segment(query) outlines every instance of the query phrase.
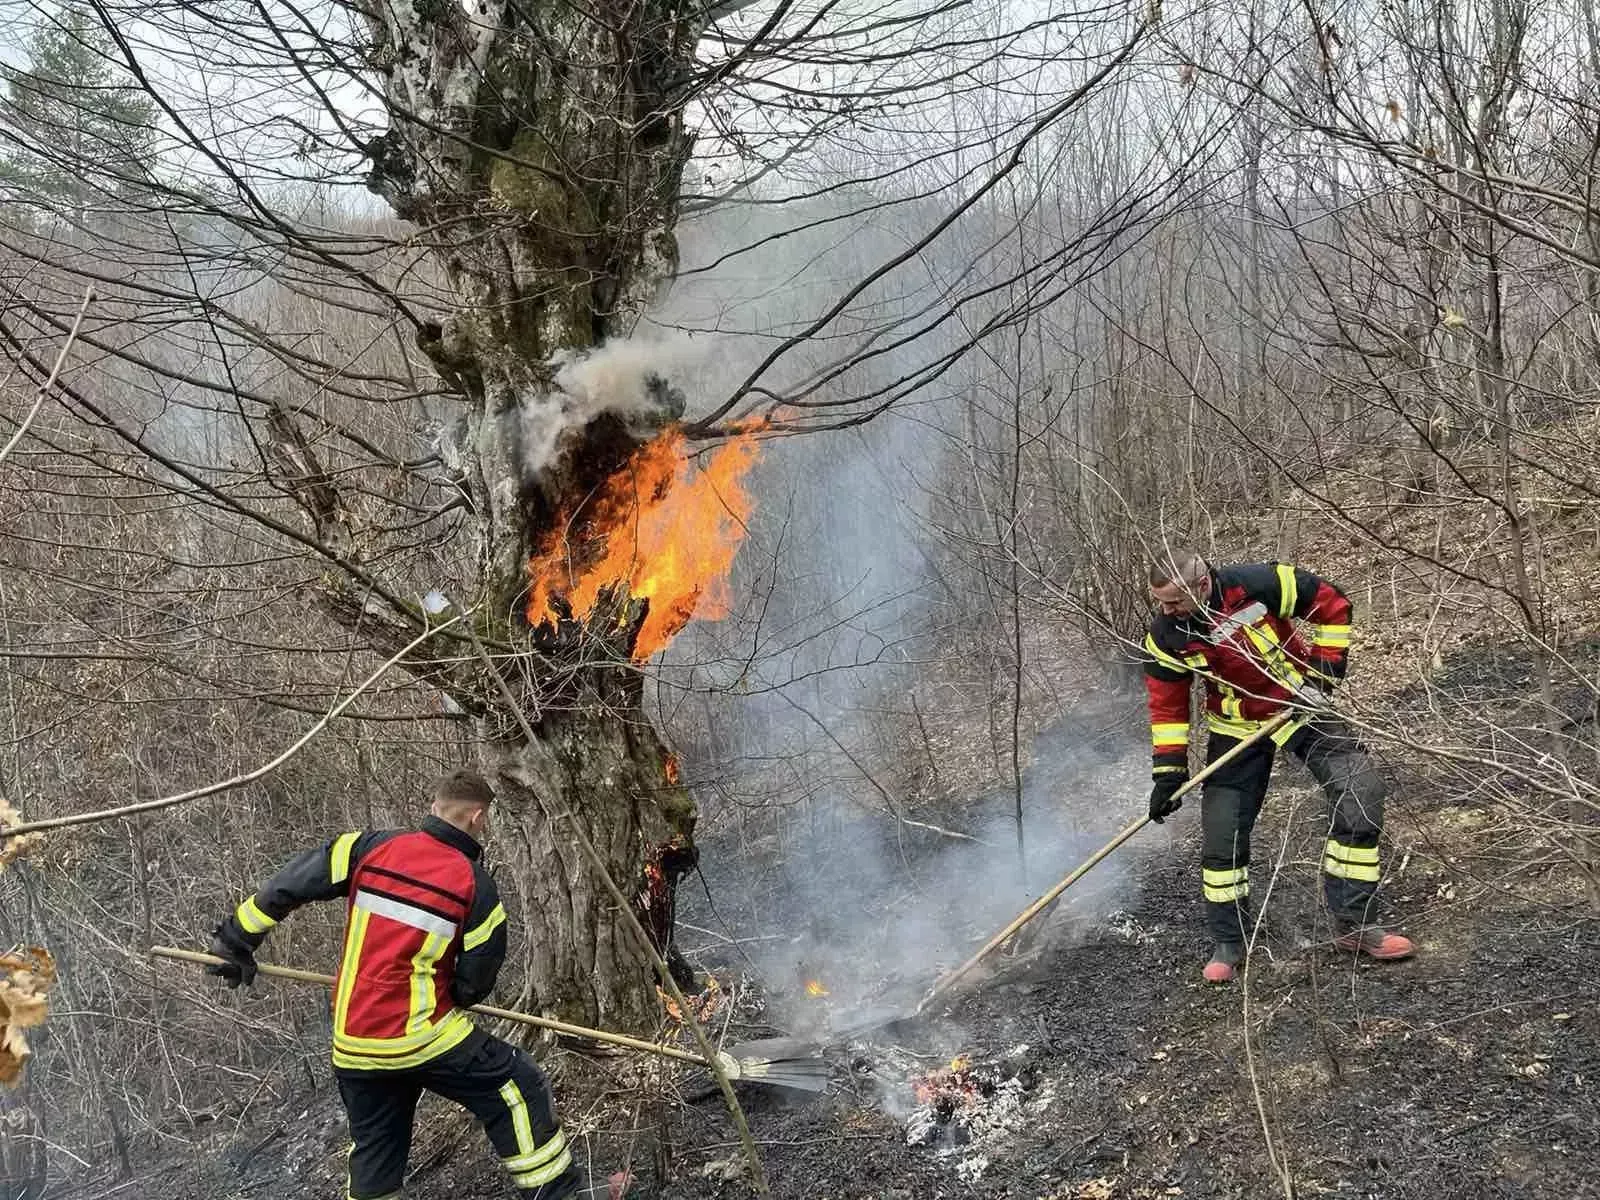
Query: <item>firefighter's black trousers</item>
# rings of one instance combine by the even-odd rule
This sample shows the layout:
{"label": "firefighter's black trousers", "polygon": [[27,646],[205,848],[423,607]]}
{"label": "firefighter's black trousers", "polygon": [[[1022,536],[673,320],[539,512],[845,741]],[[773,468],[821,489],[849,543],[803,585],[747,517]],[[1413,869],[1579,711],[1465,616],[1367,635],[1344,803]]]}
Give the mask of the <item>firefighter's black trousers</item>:
{"label": "firefighter's black trousers", "polygon": [[[1385,789],[1375,767],[1349,727],[1336,717],[1324,716],[1294,732],[1284,746],[1304,762],[1329,800],[1329,818],[1323,861],[1326,901],[1341,930],[1369,922],[1381,874],[1378,853]],[[1264,800],[1277,746],[1265,737],[1204,782],[1202,797],[1203,854],[1202,878],[1209,931],[1218,942],[1242,942],[1247,931],[1251,832]],[[1212,733],[1208,746],[1208,762],[1214,761],[1238,744],[1238,738]]]}
{"label": "firefighter's black trousers", "polygon": [[384,1200],[399,1196],[409,1151],[415,1108],[424,1089],[463,1105],[478,1119],[524,1200],[563,1200],[578,1193],[583,1183],[555,1117],[550,1090],[539,1066],[508,1044],[478,1029],[456,1048],[420,1066],[408,1069],[365,1071],[334,1069],[352,1132],[348,1193],[351,1200]]}

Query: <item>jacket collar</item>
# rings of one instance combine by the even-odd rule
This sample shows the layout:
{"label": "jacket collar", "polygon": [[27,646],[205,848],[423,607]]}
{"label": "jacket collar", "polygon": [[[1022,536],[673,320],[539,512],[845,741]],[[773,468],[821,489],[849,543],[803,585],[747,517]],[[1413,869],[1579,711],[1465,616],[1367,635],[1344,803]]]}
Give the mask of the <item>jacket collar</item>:
{"label": "jacket collar", "polygon": [[424,818],[420,830],[428,834],[458,850],[472,860],[476,860],[481,856],[482,848],[478,841],[468,834],[436,816],[430,814]]}

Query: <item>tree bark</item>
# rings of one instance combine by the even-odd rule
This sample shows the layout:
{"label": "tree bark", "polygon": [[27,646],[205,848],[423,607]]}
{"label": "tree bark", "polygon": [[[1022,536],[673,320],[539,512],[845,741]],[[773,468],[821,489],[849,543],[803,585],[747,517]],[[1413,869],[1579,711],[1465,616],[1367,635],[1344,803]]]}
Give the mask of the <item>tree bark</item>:
{"label": "tree bark", "polygon": [[694,805],[666,776],[666,750],[641,709],[641,680],[631,660],[645,605],[621,592],[608,593],[592,614],[535,631],[525,615],[529,560],[561,527],[584,556],[584,501],[644,441],[681,414],[681,397],[649,378],[628,397],[573,397],[558,384],[559,363],[629,331],[676,269],[676,199],[691,145],[681,117],[702,10],[655,0],[570,5],[542,0],[403,0],[396,5],[356,2],[390,118],[390,129],[368,144],[369,184],[436,249],[452,311],[418,329],[418,344],[462,402],[462,414],[441,440],[443,456],[470,502],[473,534],[470,550],[477,632],[493,649],[537,735],[528,743],[492,686],[470,668],[432,673],[478,722],[483,763],[505,798],[496,841],[511,857],[530,982],[544,1007],[586,1022],[638,1027],[655,1012],[650,970],[567,830],[579,821],[623,886],[639,876],[646,840],[693,829]]}

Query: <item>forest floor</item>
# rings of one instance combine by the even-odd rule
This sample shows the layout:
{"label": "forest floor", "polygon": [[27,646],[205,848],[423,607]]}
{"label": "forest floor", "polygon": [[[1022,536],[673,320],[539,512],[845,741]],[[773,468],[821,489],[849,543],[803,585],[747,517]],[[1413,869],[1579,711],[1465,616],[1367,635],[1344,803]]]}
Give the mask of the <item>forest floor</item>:
{"label": "forest floor", "polygon": [[[1549,826],[1516,818],[1515,779],[1479,790],[1467,770],[1451,778],[1398,751],[1380,759],[1393,787],[1384,842],[1391,922],[1418,940],[1416,960],[1379,966],[1334,951],[1317,897],[1320,800],[1297,765],[1281,767],[1257,832],[1253,883],[1266,914],[1242,984],[1204,985],[1194,806],[1102,866],[1022,952],[1002,956],[948,1007],[914,1023],[835,1037],[875,1003],[908,1003],[1021,907],[1015,885],[1002,887],[994,861],[902,827],[866,846],[856,826],[815,828],[808,843],[759,846],[727,832],[704,839],[714,910],[688,884],[682,940],[734,995],[728,1040],[786,1032],[818,1037],[833,1071],[822,1096],[741,1085],[740,1095],[775,1196],[787,1200],[933,1200],[944,1197],[1111,1200],[1340,1196],[1393,1200],[1600,1196],[1593,1141],[1600,1124],[1600,925]],[[1413,746],[1457,737],[1461,711],[1506,713],[1499,737],[1530,703],[1530,673],[1487,608],[1477,622],[1436,620],[1439,580],[1405,577],[1378,556],[1361,563],[1329,533],[1326,546],[1300,546],[1303,562],[1336,562],[1364,585],[1360,653],[1348,700],[1368,721],[1404,720]],[[556,1049],[549,1057],[564,1121],[599,1184],[626,1165],[634,1200],[702,1200],[750,1195],[730,1117],[701,1079]],[[126,1180],[92,1177],[50,1187],[47,1197],[171,1200],[322,1200],[343,1194],[343,1115],[326,1074],[293,1103],[184,1131]],[[1064,871],[1137,811],[1145,778],[1143,730],[1125,731],[1117,750],[1084,753],[1036,790],[1110,808],[1045,855]],[[423,1105],[406,1196],[429,1200],[512,1195],[477,1133],[444,1105]],[[1577,519],[1546,531],[1585,549],[1563,563],[1564,645],[1589,664],[1597,651],[1569,633],[1594,626],[1588,587],[1600,534]],[[1579,722],[1589,702],[1579,688],[1561,704]],[[981,731],[949,729],[950,744],[986,743]],[[806,997],[805,980],[816,979],[830,995]],[[1493,761],[1494,745],[1463,748]],[[1090,738],[1068,734],[1076,754]]]}
{"label": "forest floor", "polygon": [[[1242,986],[1204,985],[1191,812],[1134,842],[1116,882],[1051,920],[1048,933],[977,980],[946,1012],[829,1044],[834,1081],[820,1097],[745,1085],[740,1094],[775,1197],[814,1200],[917,1200],[947,1197],[1078,1198],[1338,1196],[1420,1200],[1598,1195],[1592,1132],[1600,1126],[1600,924],[1584,917],[1577,879],[1542,847],[1487,836],[1497,818],[1399,778],[1390,823],[1388,899],[1395,922],[1419,940],[1420,957],[1403,965],[1359,963],[1331,948],[1316,899],[1315,800],[1298,768],[1284,769],[1258,833],[1256,862],[1277,861],[1263,927]],[[564,1116],[600,1183],[626,1163],[635,1175],[627,1196],[673,1200],[749,1195],[732,1124],[718,1097],[680,1075],[669,1098],[640,1105],[633,1059],[578,1071],[576,1056],[558,1052],[553,1063]],[[213,1129],[182,1152],[143,1164],[134,1179],[52,1192],[56,1196],[306,1200],[341,1195],[344,1134],[336,1098],[324,1087],[244,1128]],[[512,1194],[477,1135],[442,1106],[424,1107],[406,1195],[421,1200]],[[855,1013],[829,1011],[834,999],[772,998],[767,1009],[789,1026],[846,1027]],[[766,1033],[755,986],[733,1020],[732,1039]],[[964,955],[990,926],[951,920],[949,955]],[[872,979],[873,964],[810,961],[802,970]],[[901,904],[904,896],[837,893],[863,909]],[[741,963],[723,954],[721,977],[739,979]]]}

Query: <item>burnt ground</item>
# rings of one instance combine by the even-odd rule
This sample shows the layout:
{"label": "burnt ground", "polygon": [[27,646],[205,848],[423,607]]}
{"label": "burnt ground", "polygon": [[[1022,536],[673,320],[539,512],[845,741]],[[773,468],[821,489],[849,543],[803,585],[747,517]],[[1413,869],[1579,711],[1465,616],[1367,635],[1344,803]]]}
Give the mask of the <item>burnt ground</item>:
{"label": "burnt ground", "polygon": [[[775,1196],[813,1199],[1247,1197],[1292,1194],[1401,1198],[1599,1196],[1593,1147],[1600,1080],[1600,929],[1575,916],[1576,889],[1551,873],[1517,897],[1490,890],[1471,854],[1479,813],[1445,808],[1397,815],[1394,906],[1424,952],[1410,965],[1360,965],[1319,942],[1313,859],[1289,861],[1279,873],[1246,987],[1215,988],[1198,981],[1205,946],[1197,928],[1191,830],[1141,841],[1126,910],[1081,920],[1057,919],[1054,939],[1006,962],[940,1016],[830,1047],[835,1082],[821,1098],[745,1086],[740,1093]],[[719,1100],[681,1076],[671,1101],[642,1105],[626,1062],[579,1073],[572,1055],[558,1055],[555,1067],[568,1126],[590,1146],[599,1180],[629,1158],[638,1179],[628,1195],[673,1200],[747,1195],[731,1124]],[[323,1087],[243,1127],[190,1133],[187,1148],[146,1164],[134,1180],[54,1191],[52,1195],[298,1199],[339,1195],[343,1137],[337,1104]],[[473,1132],[441,1108],[424,1111],[408,1195],[425,1200],[510,1194]],[[935,1070],[960,1052],[972,1061],[961,1077],[991,1095],[919,1105],[910,1076]]]}
{"label": "burnt ground", "polygon": [[[1168,1197],[1340,1196],[1395,1200],[1600,1196],[1594,1140],[1600,1127],[1600,923],[1587,913],[1578,879],[1551,845],[1488,802],[1456,803],[1436,778],[1394,778],[1386,857],[1392,913],[1423,949],[1411,964],[1360,964],[1332,949],[1318,913],[1317,803],[1298,768],[1282,768],[1257,834],[1254,873],[1258,900],[1272,877],[1265,919],[1243,986],[1202,984],[1194,811],[1143,834],[1097,872],[1022,953],[1003,957],[945,1010],[911,1024],[829,1041],[832,1084],[822,1097],[742,1085],[740,1094],[776,1197],[812,1200],[930,1200],[952,1197],[1100,1200]],[[851,890],[860,857],[826,854],[801,890],[773,864],[805,848],[771,852],[742,843],[712,889],[758,959],[759,974],[719,936],[683,939],[737,991],[728,1040],[846,1027],[872,1001],[916,998],[929,979],[980,943],[1017,905],[934,893],[953,874],[947,854],[911,846],[933,869]],[[550,1058],[565,1121],[601,1182],[626,1162],[637,1200],[709,1200],[750,1195],[729,1116],[701,1078],[556,1050]],[[49,1188],[48,1197],[319,1200],[343,1194],[343,1118],[324,1070],[288,1104],[175,1132],[128,1180],[95,1175]],[[512,1195],[473,1128],[438,1104],[420,1117],[407,1196],[423,1200]],[[919,976],[908,968],[906,912],[937,908],[931,931],[943,942]],[[1480,668],[1457,681],[1464,703],[1515,682]],[[704,934],[720,926],[718,913],[690,899],[684,918]],[[1064,865],[1104,839],[1102,829],[1057,849]],[[835,994],[809,1000],[797,984],[814,973]],[[867,933],[850,943],[848,913],[867,914]],[[1103,755],[1084,765],[1097,775],[1116,770]]]}

